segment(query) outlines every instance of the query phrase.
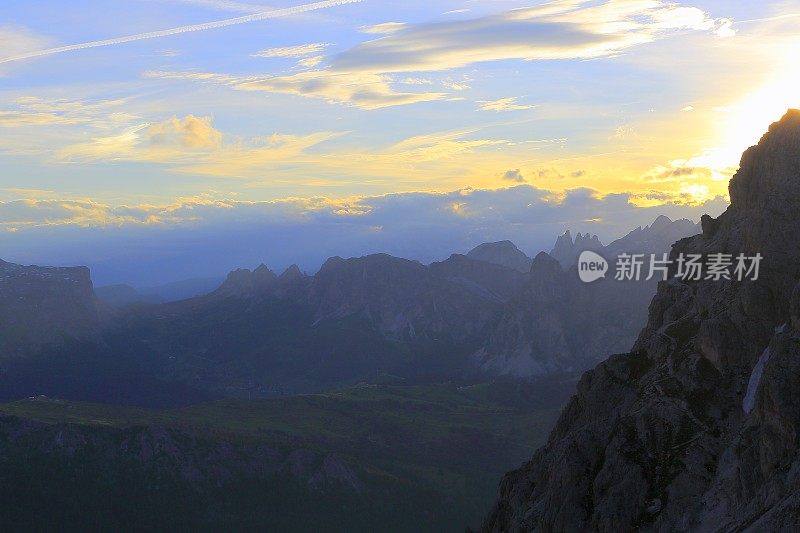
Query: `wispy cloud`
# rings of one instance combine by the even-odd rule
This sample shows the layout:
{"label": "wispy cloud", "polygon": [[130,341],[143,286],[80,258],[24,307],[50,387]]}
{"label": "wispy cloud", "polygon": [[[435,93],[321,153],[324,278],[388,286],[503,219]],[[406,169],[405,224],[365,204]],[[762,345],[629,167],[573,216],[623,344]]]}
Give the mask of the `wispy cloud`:
{"label": "wispy cloud", "polygon": [[395,33],[402,30],[407,27],[407,23],[393,22],[387,22],[378,24],[360,27],[359,29],[362,33],[384,35]]}
{"label": "wispy cloud", "polygon": [[393,80],[390,76],[373,73],[359,73],[339,72],[328,70],[314,70],[294,74],[279,76],[235,76],[212,73],[151,71],[144,73],[147,78],[178,79],[202,82],[212,82],[225,84],[237,90],[288,94],[321,99],[331,103],[345,104],[367,110],[373,110],[387,107],[445,99],[446,94],[433,92],[417,93],[396,91],[391,85]]}
{"label": "wispy cloud", "polygon": [[658,0],[621,2],[609,1],[599,3],[582,0],[557,0],[534,7],[518,9],[484,17],[401,27],[385,37],[363,43],[337,56],[332,63],[335,69],[345,71],[363,71],[387,73],[449,70],[480,62],[514,59],[523,60],[588,59],[614,55],[631,47],[656,40],[672,32],[685,30],[718,31],[724,35],[730,21],[726,19],[715,20],[700,9]]}
{"label": "wispy cloud", "polygon": [[288,58],[302,57],[317,54],[323,51],[323,50],[330,45],[326,43],[310,43],[300,45],[281,47],[276,47],[263,50],[253,54],[254,57],[263,57],[268,58],[279,57],[283,58],[290,57]]}
{"label": "wispy cloud", "polygon": [[211,22],[184,26],[169,29],[114,38],[27,52],[0,58],[0,64],[36,58],[56,54],[92,48],[118,45],[137,41],[160,38],[181,34],[221,28],[258,21],[295,15],[311,11],[330,8],[342,5],[361,2],[364,0],[326,0],[287,8],[270,10],[234,18]]}
{"label": "wispy cloud", "polygon": [[245,3],[228,0],[171,0],[183,4],[194,5],[211,9],[212,9],[245,13],[257,13],[262,12],[268,9],[267,6],[262,5]]}
{"label": "wispy cloud", "polygon": [[536,105],[528,104],[523,104],[517,103],[518,97],[508,97],[496,100],[488,101],[478,101],[479,109],[485,111],[493,111],[497,112],[517,110],[524,110],[536,108]]}
{"label": "wispy cloud", "polygon": [[4,110],[0,109],[0,127],[13,128],[19,127],[87,124],[100,128],[115,126],[136,118],[132,115],[119,109],[126,103],[125,99],[89,101],[61,99],[47,100],[31,96],[17,98],[13,103],[13,107]]}

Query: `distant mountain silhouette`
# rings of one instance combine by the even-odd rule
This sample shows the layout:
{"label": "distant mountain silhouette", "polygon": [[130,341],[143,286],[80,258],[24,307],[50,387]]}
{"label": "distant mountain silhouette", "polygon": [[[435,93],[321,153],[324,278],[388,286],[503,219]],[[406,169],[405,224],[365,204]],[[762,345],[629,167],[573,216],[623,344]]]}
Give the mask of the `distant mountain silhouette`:
{"label": "distant mountain silhouette", "polygon": [[133,304],[147,304],[164,303],[182,300],[204,295],[216,290],[224,280],[220,278],[194,278],[151,287],[135,288],[126,284],[121,284],[95,287],[95,293],[98,299],[104,303],[113,307],[121,307]]}
{"label": "distant mountain silhouette", "polygon": [[590,235],[588,232],[584,235],[578,233],[573,241],[570,230],[567,230],[564,234],[559,237],[549,255],[555,259],[561,264],[563,268],[567,269],[576,264],[579,256],[582,252],[587,250],[598,251],[604,248],[597,235]]}
{"label": "distant mountain silhouette", "polygon": [[511,241],[506,240],[497,242],[481,244],[471,250],[466,254],[469,258],[505,266],[524,273],[528,272],[532,263],[532,259],[518,249]]}

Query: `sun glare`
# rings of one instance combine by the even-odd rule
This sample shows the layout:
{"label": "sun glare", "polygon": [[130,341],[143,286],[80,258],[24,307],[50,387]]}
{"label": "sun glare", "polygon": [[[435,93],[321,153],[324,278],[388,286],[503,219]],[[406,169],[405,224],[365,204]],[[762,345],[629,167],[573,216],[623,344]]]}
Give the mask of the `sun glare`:
{"label": "sun glare", "polygon": [[790,46],[783,47],[783,59],[776,69],[772,78],[758,89],[746,95],[737,103],[731,106],[715,109],[720,115],[720,142],[717,147],[702,156],[707,167],[711,169],[714,180],[727,180],[738,167],[742,151],[757,143],[761,135],[766,132],[770,124],[780,119],[788,108],[800,108],[800,70],[797,69],[796,58],[800,56],[800,39]]}

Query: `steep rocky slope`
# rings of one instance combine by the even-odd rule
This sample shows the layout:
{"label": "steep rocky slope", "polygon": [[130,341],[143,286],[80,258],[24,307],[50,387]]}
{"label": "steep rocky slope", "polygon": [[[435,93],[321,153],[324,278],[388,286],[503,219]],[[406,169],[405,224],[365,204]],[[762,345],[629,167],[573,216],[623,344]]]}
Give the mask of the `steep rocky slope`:
{"label": "steep rocky slope", "polygon": [[98,315],[88,268],[83,267],[61,268],[17,265],[0,260],[0,358],[33,354],[49,344],[59,343],[67,340],[96,338],[98,331]]}
{"label": "steep rocky slope", "polygon": [[797,394],[800,376],[800,233],[796,216],[800,209],[800,111],[791,110],[742,158],[741,167],[730,183],[731,206],[718,218],[703,217],[703,234],[679,241],[672,250],[672,257],[690,253],[761,254],[764,258],[758,280],[685,281],[676,279],[661,283],[650,309],[648,324],[630,353],[614,356],[585,375],[547,443],[528,464],[504,477],[497,503],[484,524],[484,531],[551,530],[625,531],[637,528],[656,531],[770,531],[793,530],[800,519],[800,436],[800,401]]}

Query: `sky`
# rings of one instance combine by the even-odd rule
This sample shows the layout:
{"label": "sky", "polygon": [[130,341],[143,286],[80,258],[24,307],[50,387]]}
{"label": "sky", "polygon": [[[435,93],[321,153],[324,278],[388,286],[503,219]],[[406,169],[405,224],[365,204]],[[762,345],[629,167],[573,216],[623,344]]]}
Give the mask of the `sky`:
{"label": "sky", "polygon": [[698,220],[703,213],[720,214],[727,204],[727,184],[742,155],[788,107],[799,107],[800,0],[790,1],[496,0],[356,1],[171,0],[39,1],[5,0],[0,6],[0,259],[27,264],[87,264],[96,283],[147,285],[195,277],[224,275],[228,270],[265,263],[277,270],[295,263],[312,272],[329,256],[386,252],[428,262],[486,241],[511,239],[529,254],[548,249],[563,230],[590,231],[608,242],[662,214]]}

